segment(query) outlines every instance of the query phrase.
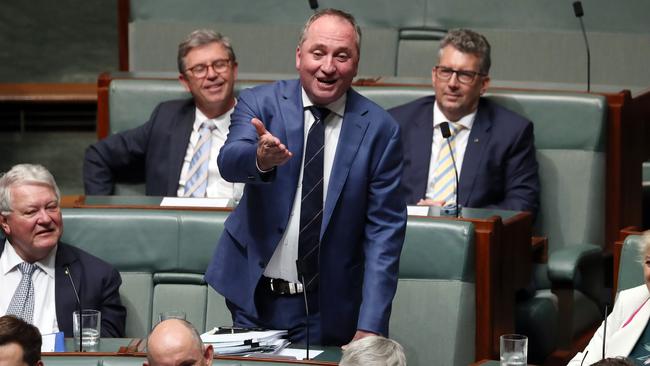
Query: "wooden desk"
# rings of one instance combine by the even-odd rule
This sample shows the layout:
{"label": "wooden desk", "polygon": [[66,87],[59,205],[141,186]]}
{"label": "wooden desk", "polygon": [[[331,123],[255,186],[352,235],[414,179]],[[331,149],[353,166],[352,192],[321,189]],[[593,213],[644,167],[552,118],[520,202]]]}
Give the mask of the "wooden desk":
{"label": "wooden desk", "polygon": [[[46,365],[50,364],[47,360],[52,360],[61,361],[62,359],[89,360],[91,364],[93,360],[99,360],[111,357],[128,357],[136,359],[139,358],[143,359],[146,357],[145,346],[146,341],[138,338],[102,338],[100,341],[98,352],[44,352],[42,355]],[[213,364],[227,364],[232,365],[234,360],[240,366],[267,364],[282,365],[321,365],[326,366],[337,365],[341,357],[341,349],[338,347],[314,347],[312,348],[325,351],[312,360],[282,360],[270,358],[256,357],[227,356],[215,355]],[[66,350],[74,349],[73,339],[67,337],[66,342]],[[137,346],[133,349],[126,349],[132,344]],[[302,348],[299,346],[293,346],[293,348]]]}

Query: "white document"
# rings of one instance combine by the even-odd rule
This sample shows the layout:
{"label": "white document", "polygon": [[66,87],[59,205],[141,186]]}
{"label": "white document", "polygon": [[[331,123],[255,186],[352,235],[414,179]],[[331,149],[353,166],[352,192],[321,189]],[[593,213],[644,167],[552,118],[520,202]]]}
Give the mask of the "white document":
{"label": "white document", "polygon": [[55,347],[56,333],[52,333],[50,334],[46,334],[42,335],[42,341],[41,352],[55,352]]}
{"label": "white document", "polygon": [[250,340],[254,342],[269,341],[279,338],[287,334],[287,330],[277,330],[255,331],[227,334],[214,334],[216,328],[201,335],[201,338],[204,343],[219,343],[226,342],[230,345],[234,342],[242,342]]}
{"label": "white document", "polygon": [[421,206],[409,205],[408,204],[407,209],[408,216],[428,216],[429,210],[429,206]]}
{"label": "white document", "polygon": [[[294,357],[298,360],[302,360],[306,359],[306,350],[304,349],[284,348],[279,352],[275,355],[281,356]],[[312,359],[323,353],[323,350],[310,349],[309,354],[310,359]]]}
{"label": "white document", "polygon": [[230,199],[224,198],[197,198],[175,197],[164,197],[160,204],[161,207],[224,207],[228,207]]}

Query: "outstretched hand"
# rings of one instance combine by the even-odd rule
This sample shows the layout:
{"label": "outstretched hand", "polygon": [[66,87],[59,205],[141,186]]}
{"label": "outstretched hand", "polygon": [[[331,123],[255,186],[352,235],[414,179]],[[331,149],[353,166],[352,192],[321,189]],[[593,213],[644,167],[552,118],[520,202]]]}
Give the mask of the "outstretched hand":
{"label": "outstretched hand", "polygon": [[279,166],[285,163],[292,157],[292,153],[287,148],[278,138],[274,136],[267,130],[261,120],[254,117],[251,121],[255,128],[259,137],[257,151],[257,162],[259,169],[266,171],[271,169],[276,166]]}

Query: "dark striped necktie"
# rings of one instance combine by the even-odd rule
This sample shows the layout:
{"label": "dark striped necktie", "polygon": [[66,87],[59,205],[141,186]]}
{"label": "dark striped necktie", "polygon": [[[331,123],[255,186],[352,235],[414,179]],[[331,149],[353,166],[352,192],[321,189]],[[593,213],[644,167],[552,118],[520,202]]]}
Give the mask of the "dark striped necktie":
{"label": "dark striped necktie", "polygon": [[322,220],[323,206],[324,136],[325,129],[324,122],[330,112],[327,108],[313,106],[309,108],[315,119],[308,133],[305,152],[302,185],[302,192],[298,258],[297,265],[299,277],[305,276],[303,285],[306,290],[314,289],[318,282],[320,242],[320,232]]}

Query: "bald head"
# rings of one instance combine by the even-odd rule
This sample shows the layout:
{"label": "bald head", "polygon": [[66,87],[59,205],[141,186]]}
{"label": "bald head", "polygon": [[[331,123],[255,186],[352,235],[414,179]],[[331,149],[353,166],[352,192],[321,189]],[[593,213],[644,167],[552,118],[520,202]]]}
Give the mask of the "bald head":
{"label": "bald head", "polygon": [[147,346],[147,363],[144,365],[155,366],[179,366],[200,365],[204,366],[212,364],[213,350],[211,345],[204,347],[199,335],[190,323],[184,320],[178,319],[169,319],[160,323],[154,328],[149,336]]}

